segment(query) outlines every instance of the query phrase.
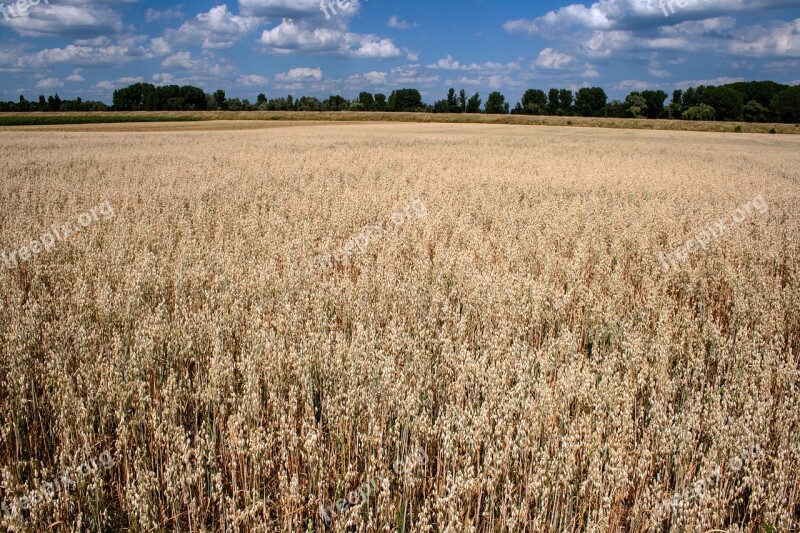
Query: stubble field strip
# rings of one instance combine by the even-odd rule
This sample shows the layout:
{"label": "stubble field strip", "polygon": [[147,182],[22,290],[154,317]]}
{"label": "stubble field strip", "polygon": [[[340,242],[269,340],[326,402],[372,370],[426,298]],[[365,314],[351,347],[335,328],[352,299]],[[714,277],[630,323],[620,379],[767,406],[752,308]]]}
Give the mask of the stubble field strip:
{"label": "stubble field strip", "polygon": [[[12,501],[63,470],[109,449],[115,465],[69,495],[0,515],[3,525],[21,530],[133,530],[410,531],[692,530],[800,529],[800,137],[485,125],[407,124],[335,125],[242,131],[0,133],[0,251],[6,251],[105,201],[116,214],[12,269],[0,268],[0,499]],[[665,271],[657,258],[760,194],[768,209]],[[427,216],[412,218],[369,245],[355,260],[322,270],[315,259],[417,200],[424,202]],[[375,491],[331,514],[329,503],[366,484]],[[395,468],[417,454],[424,463]]]}

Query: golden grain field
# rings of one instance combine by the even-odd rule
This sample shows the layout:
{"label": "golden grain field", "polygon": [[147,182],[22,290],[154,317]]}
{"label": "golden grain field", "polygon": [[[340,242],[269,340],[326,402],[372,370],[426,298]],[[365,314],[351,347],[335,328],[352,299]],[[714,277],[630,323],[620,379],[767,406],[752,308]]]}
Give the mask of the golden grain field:
{"label": "golden grain field", "polygon": [[[422,532],[611,531],[799,531],[800,514],[800,137],[459,124],[274,124],[254,129],[140,126],[138,131],[39,129],[0,131],[0,250],[9,264],[0,263],[0,528],[21,531],[417,531]],[[666,269],[662,258],[720,219],[726,230]],[[87,225],[51,243],[42,236],[65,222]],[[322,268],[317,257],[346,248],[331,268]],[[53,481],[83,465],[89,472],[52,487]],[[392,230],[356,238],[381,222]]]}

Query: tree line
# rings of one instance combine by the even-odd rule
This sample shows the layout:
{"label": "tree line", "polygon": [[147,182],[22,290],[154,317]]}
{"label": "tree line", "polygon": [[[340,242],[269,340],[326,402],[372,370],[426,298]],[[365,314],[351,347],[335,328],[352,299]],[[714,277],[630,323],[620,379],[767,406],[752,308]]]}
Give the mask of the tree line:
{"label": "tree line", "polygon": [[61,100],[58,95],[48,97],[40,96],[38,102],[28,101],[21,95],[18,102],[0,102],[0,111],[192,111],[215,110],[244,111],[329,111],[469,113],[633,118],[800,123],[800,86],[791,86],[770,81],[751,81],[715,86],[702,86],[674,91],[668,105],[668,94],[661,90],[631,91],[624,100],[610,100],[601,87],[588,87],[577,90],[551,88],[548,92],[538,89],[528,89],[512,109],[502,93],[495,91],[489,94],[484,105],[479,93],[469,96],[462,88],[457,95],[454,88],[450,88],[445,98],[431,105],[424,103],[418,89],[402,89],[393,91],[388,97],[381,93],[360,92],[356,100],[349,100],[339,95],[332,95],[323,100],[308,95],[295,99],[291,95],[269,99],[262,92],[253,103],[247,99],[227,98],[224,90],[207,93],[198,87],[170,85],[157,87],[147,83],[138,83],[114,91],[112,107],[101,102],[74,100]]}

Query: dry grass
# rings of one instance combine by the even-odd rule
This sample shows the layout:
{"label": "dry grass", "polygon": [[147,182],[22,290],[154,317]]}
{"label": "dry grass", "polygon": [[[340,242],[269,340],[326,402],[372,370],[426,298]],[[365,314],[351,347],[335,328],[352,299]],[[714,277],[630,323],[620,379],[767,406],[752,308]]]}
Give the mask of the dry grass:
{"label": "dry grass", "polygon": [[[66,497],[9,520],[16,529],[70,531],[324,531],[317,507],[379,478],[381,490],[331,522],[334,531],[607,531],[798,530],[800,517],[800,137],[465,125],[335,125],[224,132],[0,132],[0,251],[7,251],[108,199],[116,215],[12,270],[0,270],[0,483],[4,495],[24,493],[55,473],[112,449],[115,465]],[[769,204],[769,212],[751,218],[710,247],[665,273],[656,257],[760,193]],[[318,267],[315,256],[337,249],[365,227],[382,220],[417,197],[424,201],[428,216],[407,222],[329,274]],[[670,518],[656,513],[658,505],[720,467],[719,481]],[[429,461],[398,476],[390,468],[422,446]],[[730,461],[756,446],[764,451],[736,470]]]}
{"label": "dry grass", "polygon": [[[128,112],[44,113],[2,113],[3,117],[56,117],[61,116],[138,117],[142,118],[167,117],[208,121],[239,121],[239,125],[227,127],[243,128],[270,127],[266,125],[246,125],[241,123],[260,123],[266,121],[292,122],[296,121],[339,122],[403,122],[426,123],[490,124],[591,127],[603,128],[736,133],[736,127],[741,128],[741,133],[770,133],[773,128],[776,134],[800,134],[800,125],[793,124],[668,120],[534,116],[473,114],[392,113],[386,112],[261,112],[204,111],[200,112]],[[32,131],[44,129],[63,131],[95,131],[79,125],[61,125],[57,126],[32,126],[12,127],[18,131],[22,129]],[[119,127],[118,131],[125,131],[126,124]],[[197,128],[197,125],[188,124],[184,126]],[[156,128],[160,124],[151,124]]]}

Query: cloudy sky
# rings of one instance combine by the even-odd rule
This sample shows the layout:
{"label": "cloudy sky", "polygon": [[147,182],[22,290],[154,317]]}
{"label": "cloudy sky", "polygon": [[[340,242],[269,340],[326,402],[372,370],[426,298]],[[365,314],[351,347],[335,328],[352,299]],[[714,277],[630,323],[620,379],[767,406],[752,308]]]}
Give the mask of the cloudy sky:
{"label": "cloudy sky", "polygon": [[227,3],[200,1],[90,0],[35,0],[26,10],[6,7],[0,15],[0,100],[17,100],[21,93],[30,99],[51,94],[110,102],[114,89],[137,81],[198,86],[209,92],[222,88],[230,95],[254,100],[257,94],[325,97],[336,93],[351,99],[361,90],[384,92],[406,87],[418,88],[427,102],[442,98],[450,86],[484,95],[498,89],[515,103],[526,88],[603,86],[611,97],[622,97],[633,89],[660,88],[669,91],[691,85],[765,79],[800,84],[800,0],[687,0],[661,5],[661,0],[604,0],[591,4],[554,0],[340,0],[322,10],[319,0],[234,0]]}

